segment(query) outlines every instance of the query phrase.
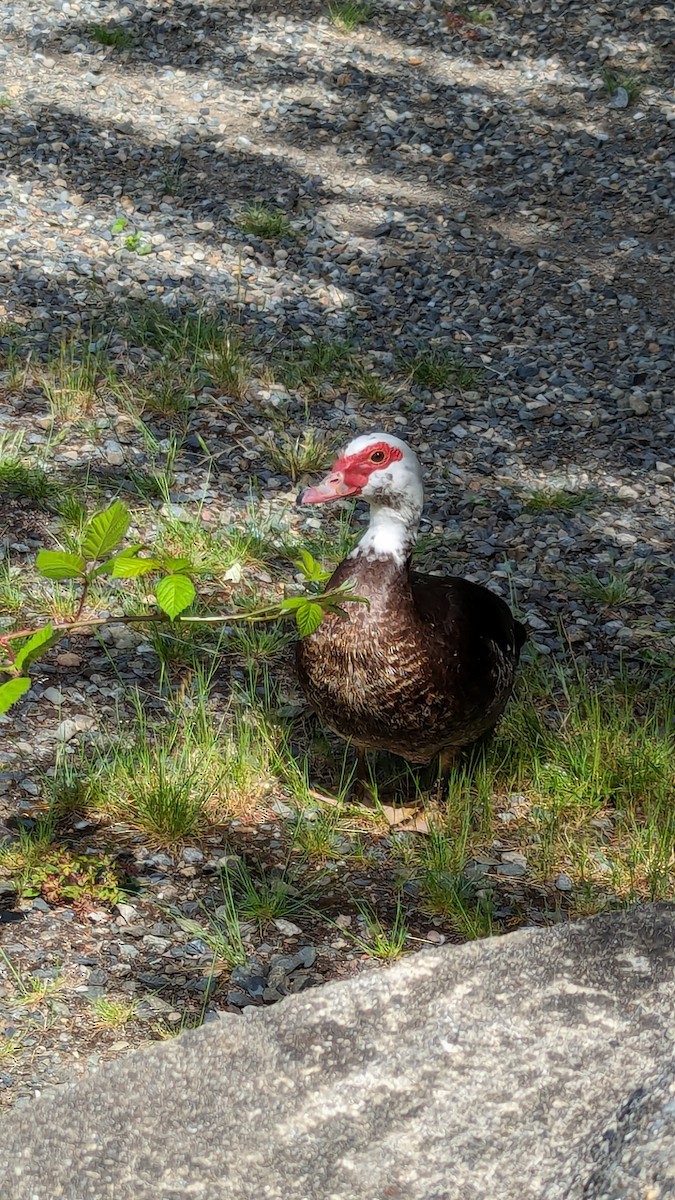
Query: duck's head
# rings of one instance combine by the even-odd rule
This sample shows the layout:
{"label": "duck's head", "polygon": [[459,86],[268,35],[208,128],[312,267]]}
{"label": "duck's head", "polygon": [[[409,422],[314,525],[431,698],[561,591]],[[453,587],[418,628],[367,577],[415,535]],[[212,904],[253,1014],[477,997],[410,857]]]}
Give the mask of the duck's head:
{"label": "duck's head", "polygon": [[360,497],[372,505],[394,508],[409,506],[421,509],[423,499],[422,480],[419,463],[414,453],[405,442],[383,431],[359,436],[351,441],[340,454],[327,476],[318,485],[304,489],[296,498],[299,505],[323,503],[348,497]]}
{"label": "duck's head", "polygon": [[385,432],[375,432],[354,438],[340,454],[329,473],[318,485],[304,489],[297,497],[298,505],[323,503],[349,497],[361,498],[371,505],[370,539],[362,544],[363,548],[382,549],[395,543],[399,548],[397,556],[412,545],[415,539],[423,506],[423,490],[421,470],[416,455],[405,442]]}

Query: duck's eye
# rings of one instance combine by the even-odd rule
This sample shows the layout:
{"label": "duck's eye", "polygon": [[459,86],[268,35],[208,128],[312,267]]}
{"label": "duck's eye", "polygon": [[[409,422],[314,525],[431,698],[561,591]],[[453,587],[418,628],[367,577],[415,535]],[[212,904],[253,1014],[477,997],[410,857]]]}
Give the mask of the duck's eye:
{"label": "duck's eye", "polygon": [[380,463],[384,462],[386,455],[382,450],[375,450],[371,455],[369,460],[373,463]]}

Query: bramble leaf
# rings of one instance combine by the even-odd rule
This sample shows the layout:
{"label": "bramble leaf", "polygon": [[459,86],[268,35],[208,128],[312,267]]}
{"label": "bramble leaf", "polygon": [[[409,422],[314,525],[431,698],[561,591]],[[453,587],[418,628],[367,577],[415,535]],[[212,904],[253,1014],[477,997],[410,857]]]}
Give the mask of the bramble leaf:
{"label": "bramble leaf", "polygon": [[107,509],[94,515],[89,522],[85,530],[82,546],[82,551],[85,557],[90,560],[102,559],[114,549],[126,534],[130,523],[130,514],[123,502],[116,500]]}
{"label": "bramble leaf", "polygon": [[10,680],[0,686],[0,714],[4,713],[30,689],[31,681],[29,677],[18,677]]}
{"label": "bramble leaf", "polygon": [[323,611],[322,606],[314,601],[305,600],[304,604],[296,610],[296,620],[299,631],[302,637],[308,636],[315,632],[320,625],[323,618]]}
{"label": "bramble leaf", "polygon": [[86,561],[81,555],[60,551],[40,550],[36,558],[36,567],[39,573],[45,578],[57,580],[83,577],[86,571]]}
{"label": "bramble leaf", "polygon": [[48,624],[34,634],[20,647],[15,656],[14,665],[17,670],[23,670],[32,663],[42,650],[59,640],[59,634],[55,635],[52,626]]}
{"label": "bramble leaf", "polygon": [[194,585],[189,577],[179,574],[165,576],[159,581],[155,589],[155,593],[158,605],[172,620],[192,604],[195,598],[196,593]]}

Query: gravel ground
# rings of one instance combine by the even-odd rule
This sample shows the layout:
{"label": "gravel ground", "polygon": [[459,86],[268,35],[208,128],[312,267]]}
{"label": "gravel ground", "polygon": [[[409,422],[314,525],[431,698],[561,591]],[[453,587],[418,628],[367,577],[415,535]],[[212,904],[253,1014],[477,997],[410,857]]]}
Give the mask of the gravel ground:
{"label": "gravel ground", "polygon": [[[384,405],[328,388],[311,405],[311,422],[339,442],[381,424],[409,439],[423,460],[428,486],[425,533],[435,535],[429,560],[516,595],[540,652],[559,654],[561,621],[567,641],[592,660],[672,654],[675,618],[672,537],[675,502],[672,228],[675,112],[672,14],[666,5],[547,3],[496,5],[486,25],[436,3],[379,3],[369,21],[348,35],[336,31],[321,4],[188,4],[20,3],[6,4],[0,60],[0,152],[7,180],[0,202],[0,321],[29,335],[36,361],[49,342],[89,327],[115,329],[122,301],[152,299],[169,307],[205,304],[236,315],[245,330],[272,345],[349,335],[384,372],[421,347],[451,349],[485,372],[474,389],[398,389]],[[37,901],[25,926],[5,927],[5,952],[34,970],[54,971],[57,959],[69,989],[7,1014],[6,1037],[23,1037],[20,1060],[0,1064],[0,1086],[14,1099],[141,1041],[163,1007],[169,1023],[203,1007],[209,951],[166,919],[145,888],[135,912],[79,914]],[[270,470],[259,441],[269,426],[254,395],[228,414],[200,405],[192,417],[191,438],[202,438],[221,466],[207,483],[195,457],[179,457],[173,504],[203,503],[205,520],[219,521],[244,507],[255,473],[263,503],[288,522],[290,481]],[[37,679],[33,702],[1,726],[5,817],[34,803],[32,772],[52,754],[57,727],[44,690],[59,685],[67,717],[96,708],[97,720],[110,718],[123,686],[100,675],[84,685],[70,646]],[[274,954],[305,955],[279,976],[290,989],[371,965],[368,956],[304,927],[300,934],[278,930],[268,946],[250,945],[266,988]],[[70,426],[50,452],[54,469],[111,471],[144,457],[135,430],[103,412],[90,430]],[[193,906],[219,848],[161,863],[139,846],[135,863],[158,901]],[[48,441],[45,400],[29,389],[19,396],[0,379],[0,432],[21,430],[36,450]],[[142,1000],[144,1020],[116,1033],[72,1014],[109,990]],[[254,199],[282,207],[296,234],[271,243],[239,229],[242,206]],[[44,540],[44,519],[21,506],[0,514],[0,530],[13,555],[31,554]],[[587,571],[629,573],[633,591],[614,609],[585,599],[575,583]],[[91,25],[111,22],[134,36],[130,49],[105,48],[90,38]],[[584,503],[533,511],[526,500],[539,490],[578,492]],[[123,677],[149,674],[147,654],[114,643]],[[638,81],[640,94],[608,93],[606,72]],[[304,406],[281,396],[290,433],[303,428]],[[268,846],[279,832],[273,823],[238,834]],[[148,254],[124,248],[135,233]],[[123,330],[111,350],[127,353]],[[420,926],[418,936],[448,936]]]}

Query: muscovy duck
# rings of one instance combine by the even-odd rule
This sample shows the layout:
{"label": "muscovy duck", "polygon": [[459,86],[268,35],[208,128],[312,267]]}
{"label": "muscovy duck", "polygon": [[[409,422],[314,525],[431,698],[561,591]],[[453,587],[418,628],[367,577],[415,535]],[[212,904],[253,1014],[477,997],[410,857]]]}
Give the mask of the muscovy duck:
{"label": "muscovy duck", "polygon": [[312,708],[330,729],[353,742],[358,752],[357,786],[365,786],[366,750],[385,750],[420,765],[439,757],[441,774],[446,773],[457,752],[494,729],[511,695],[525,630],[499,596],[482,586],[457,577],[426,576],[411,570],[411,557],[423,508],[423,485],[419,462],[407,443],[379,431],[355,438],[343,451],[324,481],[299,493],[297,504],[318,504],[352,496],[366,500],[371,510],[368,531],[327,582],[327,590],[351,584],[355,593],[370,603],[348,603],[345,616],[327,614],[316,632],[298,642],[297,663],[300,684]]}

